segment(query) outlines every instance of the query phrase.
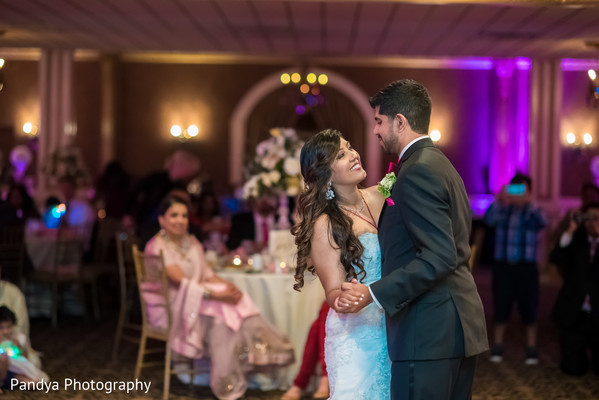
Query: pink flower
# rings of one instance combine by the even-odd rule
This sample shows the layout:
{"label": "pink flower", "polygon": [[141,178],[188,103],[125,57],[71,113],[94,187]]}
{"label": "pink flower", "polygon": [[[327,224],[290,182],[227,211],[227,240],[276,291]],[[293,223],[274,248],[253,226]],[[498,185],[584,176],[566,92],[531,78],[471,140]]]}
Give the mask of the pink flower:
{"label": "pink flower", "polygon": [[387,198],[386,201],[387,201],[387,205],[389,206],[393,206],[395,205],[394,201],[390,198]]}

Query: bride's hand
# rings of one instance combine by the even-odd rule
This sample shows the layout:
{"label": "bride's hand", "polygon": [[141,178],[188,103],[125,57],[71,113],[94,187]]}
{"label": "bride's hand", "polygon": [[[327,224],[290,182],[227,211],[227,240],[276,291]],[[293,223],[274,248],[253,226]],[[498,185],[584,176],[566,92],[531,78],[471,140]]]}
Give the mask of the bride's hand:
{"label": "bride's hand", "polygon": [[365,285],[358,283],[356,279],[353,279],[351,283],[347,282],[343,283],[341,288],[342,292],[335,301],[339,304],[339,312],[344,313],[354,313],[359,311],[373,301],[369,290]]}

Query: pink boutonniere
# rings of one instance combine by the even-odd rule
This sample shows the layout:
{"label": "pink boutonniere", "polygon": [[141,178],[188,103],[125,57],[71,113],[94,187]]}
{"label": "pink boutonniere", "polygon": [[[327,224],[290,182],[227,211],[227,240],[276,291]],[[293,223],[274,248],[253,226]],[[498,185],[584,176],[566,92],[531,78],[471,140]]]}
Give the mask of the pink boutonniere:
{"label": "pink boutonniere", "polygon": [[393,200],[390,197],[386,199],[387,205],[390,206],[394,206],[395,204]]}

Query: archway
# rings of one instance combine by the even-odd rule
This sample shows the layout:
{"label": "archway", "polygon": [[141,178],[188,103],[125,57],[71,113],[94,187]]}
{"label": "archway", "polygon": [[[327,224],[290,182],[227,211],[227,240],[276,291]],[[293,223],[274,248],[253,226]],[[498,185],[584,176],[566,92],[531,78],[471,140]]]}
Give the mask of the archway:
{"label": "archway", "polygon": [[[265,96],[281,87],[280,76],[289,69],[276,72],[271,74],[253,86],[239,102],[232,115],[230,126],[229,182],[235,186],[243,182],[244,155],[247,121],[253,109]],[[374,184],[381,175],[380,166],[381,155],[377,141],[371,133],[373,128],[372,110],[369,104],[367,95],[353,83],[342,76],[330,70],[312,68],[311,72],[318,74],[325,73],[329,77],[328,85],[344,95],[354,104],[362,116],[364,122],[365,150],[363,156],[365,167],[368,172],[367,185]]]}

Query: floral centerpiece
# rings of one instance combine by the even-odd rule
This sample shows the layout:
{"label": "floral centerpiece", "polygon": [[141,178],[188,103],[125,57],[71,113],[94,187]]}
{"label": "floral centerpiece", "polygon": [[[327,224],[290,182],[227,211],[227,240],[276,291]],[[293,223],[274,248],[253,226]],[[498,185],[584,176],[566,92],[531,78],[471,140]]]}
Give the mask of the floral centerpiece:
{"label": "floral centerpiece", "polygon": [[243,188],[243,198],[254,198],[264,194],[272,194],[279,195],[285,192],[287,196],[295,196],[299,194],[303,186],[300,167],[299,157],[303,142],[299,139],[295,130],[290,128],[272,128],[270,132],[270,137],[257,145],[255,158],[246,167],[246,182]]}
{"label": "floral centerpiece", "polygon": [[89,184],[91,179],[88,171],[83,162],[80,150],[76,147],[72,146],[58,147],[52,154],[50,154],[44,166],[44,171],[51,181],[55,183],[63,179],[67,179],[74,183],[76,186],[81,187]]}

